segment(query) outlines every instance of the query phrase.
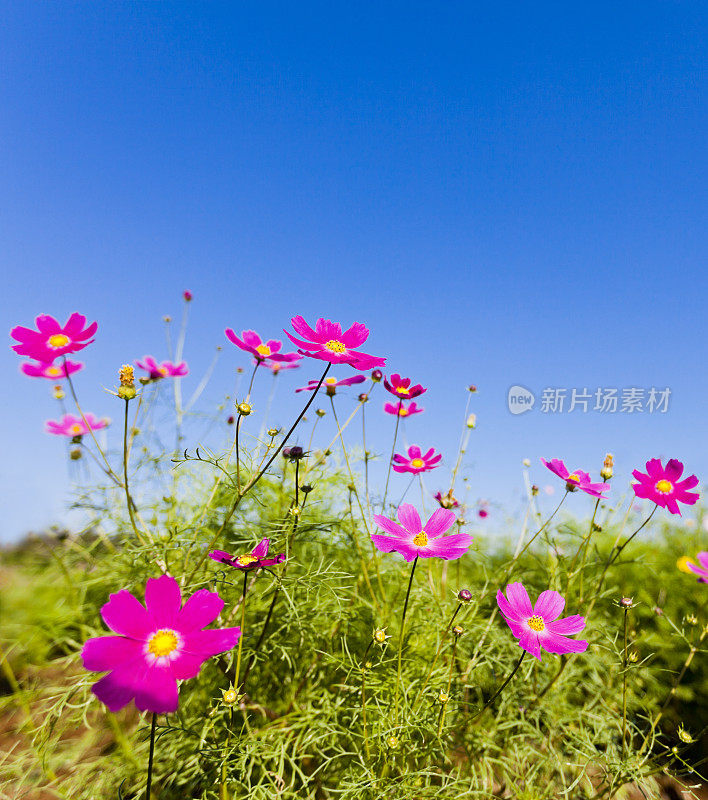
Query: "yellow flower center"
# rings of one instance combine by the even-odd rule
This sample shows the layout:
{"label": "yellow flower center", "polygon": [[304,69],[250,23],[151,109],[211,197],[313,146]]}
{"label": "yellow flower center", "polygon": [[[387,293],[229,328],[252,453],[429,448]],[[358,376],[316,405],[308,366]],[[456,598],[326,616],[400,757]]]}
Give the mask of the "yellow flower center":
{"label": "yellow flower center", "polygon": [[163,376],[163,377],[167,375],[167,369],[164,367],[159,367],[157,371],[158,371],[159,374]]}
{"label": "yellow flower center", "polygon": [[260,344],[255,348],[259,355],[266,357],[271,355],[271,349],[268,345]]}
{"label": "yellow flower center", "polygon": [[384,629],[377,629],[374,633],[373,639],[378,643],[384,643],[386,640],[386,635]]}
{"label": "yellow flower center", "polygon": [[538,615],[535,615],[530,617],[527,621],[529,626],[533,631],[540,632],[545,629],[545,623],[542,617]]}
{"label": "yellow flower center", "polygon": [[70,339],[64,334],[54,334],[48,338],[47,342],[51,347],[56,348],[60,348],[65,346],[70,343]]}
{"label": "yellow flower center", "polygon": [[328,385],[332,385],[336,384],[337,380],[335,377],[327,377],[324,382]]}
{"label": "yellow flower center", "polygon": [[237,564],[241,566],[246,566],[250,564],[258,562],[258,558],[251,554],[245,554],[240,556],[235,559]]}
{"label": "yellow flower center", "polygon": [[413,538],[413,542],[416,546],[420,547],[424,547],[428,545],[428,538],[427,533],[423,530]]}
{"label": "yellow flower center", "polygon": [[150,638],[148,644],[148,649],[150,653],[157,657],[167,656],[177,648],[179,640],[175,631],[168,629],[162,629],[155,632]]}
{"label": "yellow flower center", "polygon": [[223,692],[223,702],[228,705],[230,705],[236,702],[237,696],[235,690],[231,689]]}
{"label": "yellow flower center", "polygon": [[58,367],[54,366],[50,366],[46,371],[46,374],[52,377],[56,377],[61,375],[61,371]]}
{"label": "yellow flower center", "polygon": [[408,396],[410,393],[410,388],[408,388],[400,386],[396,387],[396,392],[400,395]]}
{"label": "yellow flower center", "polygon": [[345,345],[341,342],[337,340],[330,340],[325,343],[324,347],[332,352],[337,353],[345,353],[346,349]]}
{"label": "yellow flower center", "polygon": [[681,556],[677,561],[677,566],[679,570],[687,574],[691,575],[693,574],[692,570],[687,566],[694,563],[689,556]]}
{"label": "yellow flower center", "polygon": [[661,479],[656,483],[655,488],[657,491],[663,494],[667,494],[671,492],[673,488],[673,486],[671,482],[665,479]]}
{"label": "yellow flower center", "polygon": [[76,435],[81,434],[83,431],[81,424],[76,423],[71,426],[70,431],[72,434]]}
{"label": "yellow flower center", "polygon": [[416,468],[420,468],[424,466],[424,461],[420,458],[413,458],[410,463],[412,467]]}
{"label": "yellow flower center", "polygon": [[580,482],[580,478],[578,474],[577,473],[573,473],[568,476],[567,480],[570,481]]}
{"label": "yellow flower center", "polygon": [[409,412],[408,409],[401,407],[399,411],[399,416],[407,416]]}

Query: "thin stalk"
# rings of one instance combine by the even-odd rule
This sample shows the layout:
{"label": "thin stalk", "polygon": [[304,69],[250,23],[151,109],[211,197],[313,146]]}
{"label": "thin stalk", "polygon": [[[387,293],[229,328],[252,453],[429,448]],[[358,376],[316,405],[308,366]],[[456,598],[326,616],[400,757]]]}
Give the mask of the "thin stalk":
{"label": "thin stalk", "polygon": [[466,451],[467,444],[469,440],[471,429],[467,427],[466,422],[468,418],[470,402],[471,402],[472,392],[468,391],[468,396],[465,408],[463,423],[463,427],[458,448],[458,454],[455,466],[452,472],[451,481],[451,492],[454,488],[458,471],[461,464],[462,458]]}
{"label": "thin stalk", "polygon": [[397,674],[394,702],[395,706],[395,718],[397,723],[399,716],[399,692],[401,679],[402,663],[402,651],[406,616],[409,600],[413,579],[419,556],[416,555],[410,575],[403,609],[399,639]]}
{"label": "thin stalk", "polygon": [[248,570],[244,570],[244,574],[243,591],[241,601],[241,616],[240,625],[241,633],[239,637],[237,653],[237,658],[235,670],[235,679],[234,684],[238,693],[239,687],[240,667],[241,663],[243,646],[245,620],[246,598],[247,588]]}
{"label": "thin stalk", "polygon": [[153,767],[154,748],[155,738],[155,734],[157,719],[157,714],[153,712],[152,717],[148,766],[145,800],[150,800],[151,794],[152,775]]}
{"label": "thin stalk", "polygon": [[415,711],[416,706],[426,688],[439,657],[447,635],[449,632],[463,604],[459,602],[442,635],[441,640],[426,676],[415,698],[411,707],[411,712]]}
{"label": "thin stalk", "polygon": [[243,415],[239,413],[236,423],[235,438],[235,448],[236,468],[237,488],[237,492],[240,493],[241,486],[240,477],[240,464],[239,441],[240,426],[243,418]]}
{"label": "thin stalk", "polygon": [[628,613],[629,609],[624,607],[624,641],[623,664],[623,684],[622,707],[622,745],[621,749],[623,761],[625,757],[626,747],[626,723],[627,701],[627,679],[628,657]]}
{"label": "thin stalk", "polygon": [[[585,565],[587,550],[587,546],[591,537],[594,527],[595,520],[601,497],[598,497],[596,501],[592,516],[588,533],[583,539],[575,553],[567,573],[565,594],[567,598],[571,578],[578,556],[582,550],[584,554],[580,571],[582,583],[582,573]],[[579,594],[582,595],[582,587]]]}
{"label": "thin stalk", "polygon": [[523,651],[518,661],[511,672],[491,698],[483,707],[470,721],[473,721],[483,714],[483,712],[489,708],[510,682],[520,667],[527,652]]}
{"label": "thin stalk", "polygon": [[382,505],[382,512],[385,513],[385,507],[387,496],[390,477],[392,469],[392,464],[394,455],[400,419],[400,411],[402,403],[400,399],[397,411],[393,442],[389,462],[384,494]]}
{"label": "thin stalk", "polygon": [[129,491],[128,474],[128,428],[129,400],[125,399],[123,447],[124,486],[126,497],[126,501],[131,525],[139,541],[144,545],[145,542],[136,524],[133,509],[133,502]]}
{"label": "thin stalk", "polygon": [[366,702],[365,685],[366,669],[366,659],[373,642],[373,637],[369,642],[362,658],[362,717],[363,733],[365,752],[368,760],[370,757],[370,749],[367,731]]}
{"label": "thin stalk", "polygon": [[447,705],[449,701],[452,680],[453,670],[455,662],[456,651],[458,640],[456,636],[453,644],[447,683],[446,694],[447,699],[441,703],[441,708],[438,726],[438,739],[441,736],[446,712]]}

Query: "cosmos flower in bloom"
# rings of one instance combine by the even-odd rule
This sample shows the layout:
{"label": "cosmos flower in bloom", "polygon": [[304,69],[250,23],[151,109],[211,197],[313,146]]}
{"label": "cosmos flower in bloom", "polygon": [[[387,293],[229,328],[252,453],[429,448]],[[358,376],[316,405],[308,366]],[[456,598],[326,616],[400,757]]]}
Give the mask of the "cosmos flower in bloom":
{"label": "cosmos flower in bloom", "polygon": [[285,331],[289,339],[299,348],[299,352],[303,355],[335,363],[345,363],[359,370],[366,370],[385,365],[385,359],[363,353],[354,349],[365,342],[369,335],[369,330],[362,323],[355,323],[343,333],[340,324],[322,318],[318,318],[314,331],[300,315],[292,317],[291,322],[295,330],[302,338],[298,338]]}
{"label": "cosmos flower in bloom", "polygon": [[59,422],[51,420],[46,421],[46,432],[54,435],[58,435],[70,437],[85,435],[91,430],[99,430],[105,428],[110,424],[108,419],[104,418],[100,419],[96,418],[92,413],[87,412],[84,416],[88,425],[86,425],[81,417],[75,417],[69,414],[64,415]]}
{"label": "cosmos flower in bloom", "polygon": [[86,327],[86,317],[75,312],[69,318],[63,327],[55,318],[49,315],[39,315],[35,320],[37,331],[20,325],[11,330],[10,335],[20,343],[11,348],[17,353],[43,363],[51,363],[58,357],[79,351],[95,340],[91,338],[98,328],[97,321]]}
{"label": "cosmos flower in bloom", "polygon": [[389,382],[388,378],[384,378],[384,385],[387,391],[399,398],[410,399],[418,396],[427,391],[422,385],[418,384],[411,386],[411,378],[403,378],[398,374],[392,374]]}
{"label": "cosmos flower in bloom", "polygon": [[409,504],[401,504],[396,512],[400,524],[381,515],[373,515],[377,525],[389,535],[372,534],[371,538],[377,548],[383,552],[397,552],[403,555],[406,561],[410,562],[418,556],[425,558],[434,557],[450,560],[460,558],[468,549],[472,542],[472,536],[464,533],[442,536],[455,524],[456,516],[452,510],[440,508],[435,511],[424,526],[415,507]]}
{"label": "cosmos flower in bloom", "polygon": [[235,557],[225,551],[215,550],[209,553],[210,558],[220,563],[223,563],[235,568],[243,570],[248,570],[271,566],[282,563],[286,557],[283,552],[274,558],[266,558],[268,552],[270,541],[268,538],[264,538],[253,550],[252,552]]}
{"label": "cosmos flower in bloom", "polygon": [[413,445],[408,448],[408,457],[398,454],[394,455],[392,464],[393,470],[399,473],[409,473],[416,474],[434,469],[442,458],[441,454],[435,455],[435,451],[432,447],[423,455],[421,449],[418,445]]}
{"label": "cosmos flower in bloom", "polygon": [[559,619],[565,605],[565,599],[556,591],[550,590],[542,591],[533,607],[528,594],[522,583],[517,582],[506,585],[506,598],[500,589],[496,597],[499,608],[522,649],[541,660],[541,648],[550,653],[565,654],[575,652],[584,652],[588,645],[588,641],[571,639],[567,636],[578,633],[584,629],[586,623],[584,617],[575,615]]}
{"label": "cosmos flower in bloom", "polygon": [[415,402],[411,402],[407,407],[401,402],[397,403],[384,403],[384,411],[389,414],[401,417],[406,417],[421,413],[425,410],[421,407],[418,407]]}
{"label": "cosmos flower in bloom", "polygon": [[[286,362],[266,360],[263,365],[271,371],[276,376],[282,370],[296,369],[300,367],[300,363],[304,357],[294,354],[298,359]],[[259,365],[261,362],[257,359],[253,359],[254,365]]]}
{"label": "cosmos flower in bloom", "polygon": [[549,462],[541,458],[542,463],[551,471],[566,482],[566,487],[567,491],[575,491],[578,489],[594,497],[598,498],[603,497],[603,492],[607,491],[610,487],[608,483],[592,483],[589,474],[581,470],[575,470],[571,474],[561,459],[551,459]]}
{"label": "cosmos flower in bloom", "polygon": [[258,364],[268,361],[269,363],[274,361],[284,363],[299,361],[302,358],[296,353],[280,353],[282,342],[278,340],[273,339],[263,342],[260,336],[255,331],[249,330],[243,331],[240,339],[233,330],[229,328],[225,330],[226,337],[234,344],[241,349],[252,354],[255,358]]}
{"label": "cosmos flower in bloom", "polygon": [[[366,380],[366,376],[362,375],[356,375],[352,377],[340,380],[333,377],[327,377],[322,383],[322,388],[325,388],[328,396],[335,396],[337,387],[359,384]],[[296,392],[307,391],[314,391],[319,384],[319,380],[310,380],[306,386],[296,389]]]}
{"label": "cosmos flower in bloom", "polygon": [[216,655],[231,650],[237,643],[242,631],[238,627],[203,630],[220,615],[224,603],[217,593],[201,588],[182,606],[179,584],[171,575],[148,579],[145,590],[145,608],[127,589],[110,595],[109,602],[102,607],[101,614],[106,625],[118,635],[92,638],[85,643],[81,653],[84,667],[89,671],[109,672],[92,687],[92,693],[113,712],[117,712],[133,699],[138,710],[159,713],[175,712],[178,707],[178,681],[197,677],[203,662]]}
{"label": "cosmos flower in bloom", "polygon": [[690,571],[698,575],[699,577],[699,582],[708,583],[708,552],[702,551],[697,554],[697,558],[699,562],[700,566],[694,563],[690,562],[686,565]]}
{"label": "cosmos flower in bloom", "polygon": [[664,468],[660,459],[656,458],[646,462],[646,474],[635,469],[632,476],[640,483],[632,484],[636,497],[648,499],[660,506],[667,509],[673,514],[681,515],[678,502],[693,506],[699,498],[699,493],[687,491],[697,486],[699,482],[694,474],[680,481],[684,468],[683,463],[675,459],[670,459]]}
{"label": "cosmos flower in bloom", "polygon": [[141,369],[148,373],[150,380],[154,381],[167,377],[180,377],[188,375],[188,368],[187,363],[183,361],[178,364],[174,364],[169,361],[165,361],[159,364],[153,356],[146,355],[142,360],[136,360],[136,365]]}
{"label": "cosmos flower in bloom", "polygon": [[39,362],[23,362],[20,367],[21,371],[26,375],[30,377],[37,377],[46,378],[52,380],[59,380],[72,375],[84,368],[84,363],[67,360],[65,363],[56,364]]}

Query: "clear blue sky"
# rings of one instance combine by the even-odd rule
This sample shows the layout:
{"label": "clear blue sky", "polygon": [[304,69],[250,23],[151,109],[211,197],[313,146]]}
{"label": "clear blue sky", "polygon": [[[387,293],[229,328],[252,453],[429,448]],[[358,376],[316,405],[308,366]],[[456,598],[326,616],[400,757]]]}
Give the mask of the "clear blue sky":
{"label": "clear blue sky", "polygon": [[[365,323],[373,330],[366,350],[389,358],[390,367],[429,385],[424,415],[407,423],[407,439],[436,446],[452,462],[468,382],[480,386],[473,406],[479,417],[467,460],[472,493],[514,508],[521,486],[519,463],[528,455],[539,483],[550,482],[536,462],[541,454],[597,470],[606,449],[617,453],[619,478],[654,455],[680,458],[703,479],[708,473],[706,446],[707,177],[706,52],[708,9],[705,3],[577,4],[388,3],[384,4],[82,3],[3,3],[0,36],[2,318],[7,329],[44,311],[63,318],[76,309],[100,323],[97,341],[84,355],[89,368],[76,379],[88,409],[118,418],[117,401],[104,393],[120,363],[150,352],[165,357],[161,315],[179,313],[182,289],[195,293],[186,357],[196,374],[206,367],[217,343],[226,347],[208,401],[231,387],[233,368],[246,363],[222,336],[226,326],[276,335],[294,313]],[[22,377],[9,346],[3,353],[2,539],[62,518],[70,487],[64,448],[42,428],[55,409],[47,384]],[[668,414],[541,414],[510,415],[505,394],[512,383],[530,387],[672,387]],[[390,420],[381,418],[379,397],[369,411],[380,452],[390,447]],[[313,367],[283,378],[289,389],[316,375]],[[443,474],[428,479],[429,488],[445,488]]]}

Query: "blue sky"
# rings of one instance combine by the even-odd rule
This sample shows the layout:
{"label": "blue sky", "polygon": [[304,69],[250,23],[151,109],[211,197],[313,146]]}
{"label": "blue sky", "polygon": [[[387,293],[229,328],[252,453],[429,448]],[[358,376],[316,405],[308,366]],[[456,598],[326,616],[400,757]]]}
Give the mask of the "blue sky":
{"label": "blue sky", "polygon": [[[195,294],[186,357],[197,376],[223,343],[220,369],[204,400],[216,402],[233,385],[233,368],[246,363],[223,338],[224,326],[276,335],[294,313],[365,323],[372,329],[367,351],[388,357],[390,367],[429,386],[424,415],[406,424],[407,439],[435,446],[452,462],[468,383],[480,386],[472,406],[479,418],[467,459],[471,493],[513,510],[521,492],[520,461],[529,456],[538,483],[549,482],[536,461],[542,455],[597,469],[606,450],[616,453],[620,478],[653,455],[680,457],[698,475],[708,475],[705,435],[706,353],[706,4],[699,3],[599,4],[570,8],[565,4],[375,4],[89,3],[2,3],[0,78],[2,311],[5,326],[30,323],[40,311],[62,317],[77,309],[101,324],[77,384],[88,409],[117,418],[116,401],[104,392],[120,363],[150,352],[165,357],[161,316],[180,313],[180,293],[187,287]],[[18,375],[18,360],[8,348],[3,355],[3,540],[63,518],[70,487],[64,447],[43,432],[43,421],[56,412],[48,387]],[[506,390],[517,383],[539,394],[544,387],[672,387],[667,414],[543,414],[539,408],[517,417],[507,412]],[[390,447],[390,421],[379,414],[381,397],[370,407],[371,431],[381,453]],[[315,375],[314,367],[283,378],[283,409],[296,409],[289,390]],[[429,488],[442,488],[447,478],[432,474]],[[355,394],[341,398],[345,415]]]}

